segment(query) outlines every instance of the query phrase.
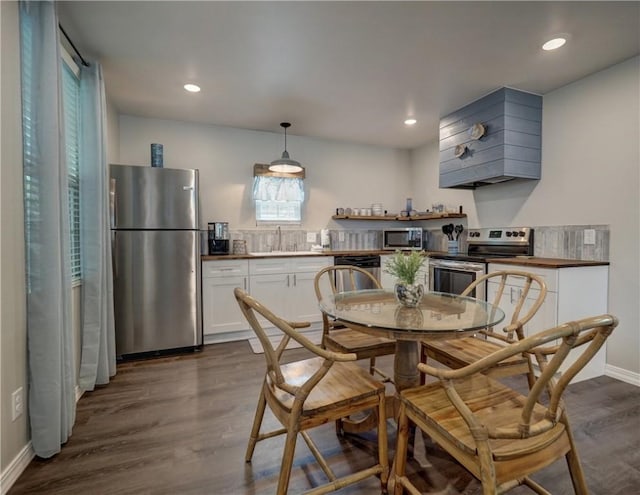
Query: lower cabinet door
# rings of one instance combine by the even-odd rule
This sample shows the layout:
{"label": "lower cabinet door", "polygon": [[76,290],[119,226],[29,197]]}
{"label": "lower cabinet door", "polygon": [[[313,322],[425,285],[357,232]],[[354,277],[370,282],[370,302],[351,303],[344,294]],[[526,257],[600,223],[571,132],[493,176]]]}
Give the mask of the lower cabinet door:
{"label": "lower cabinet door", "polygon": [[[287,320],[289,319],[289,300],[291,296],[291,286],[293,282],[293,275],[286,273],[278,274],[251,275],[251,288],[250,292],[252,296],[277,316]],[[266,327],[273,327],[273,325],[264,318],[259,318],[259,322]]]}
{"label": "lower cabinet door", "polygon": [[311,323],[321,321],[322,317],[315,292],[314,286],[315,272],[310,272],[306,273],[293,273],[293,282],[290,288],[290,298],[289,309],[290,319],[296,321],[306,321]]}
{"label": "lower cabinet door", "polygon": [[[557,323],[557,293],[548,291],[544,302],[534,316],[524,327],[525,338],[529,336],[546,329],[553,328]],[[499,305],[501,309],[505,312],[505,319],[497,326],[496,330],[501,332],[503,328],[510,324],[512,316],[521,293],[521,287],[515,286],[506,286],[502,295]],[[537,291],[533,290],[525,301],[525,306],[521,309],[520,314],[522,316],[529,310],[536,301]],[[493,301],[499,284],[490,281],[487,285],[487,301]]]}
{"label": "lower cabinet door", "polygon": [[205,278],[202,280],[203,314],[203,331],[205,335],[244,330],[248,329],[249,325],[241,311],[234,295],[234,289],[237,287],[247,290],[248,288],[247,276],[230,276],[228,277],[221,277]]}

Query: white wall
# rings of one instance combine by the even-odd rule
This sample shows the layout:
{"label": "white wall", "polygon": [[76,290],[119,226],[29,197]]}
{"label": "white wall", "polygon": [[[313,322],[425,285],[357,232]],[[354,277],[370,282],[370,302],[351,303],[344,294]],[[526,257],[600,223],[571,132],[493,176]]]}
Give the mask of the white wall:
{"label": "white wall", "polygon": [[[467,216],[466,222],[469,227],[479,227],[475,208],[473,206],[473,194],[472,190],[456,189],[439,189],[439,151],[438,136],[434,136],[434,140],[423,146],[411,151],[411,183],[413,188],[412,192],[415,206],[418,210],[430,209],[434,203],[441,203],[445,205],[463,205],[463,211]],[[427,228],[433,228],[434,222],[430,222]],[[444,223],[450,223],[450,221],[444,221],[437,224]],[[460,223],[465,223],[463,218]]]}
{"label": "white wall", "polygon": [[107,141],[107,163],[118,163],[119,159],[119,116],[116,107],[111,102],[107,93],[106,103],[107,109],[106,137]]}
{"label": "white wall", "polygon": [[19,387],[23,388],[25,402],[27,397],[26,311],[22,184],[22,150],[18,8],[17,2],[1,1],[0,6],[0,28],[2,52],[0,68],[2,112],[0,116],[1,122],[0,140],[1,144],[0,189],[1,258],[0,267],[1,274],[0,301],[0,366],[1,377],[0,400],[0,434],[1,438],[0,469],[4,479],[7,467],[16,458],[29,442],[29,429],[27,415],[23,415],[14,422],[11,421],[11,393]]}
{"label": "white wall", "polygon": [[607,364],[640,374],[640,290],[638,282],[640,273],[640,176],[640,153],[638,137],[640,133],[640,83],[639,56],[544,95],[543,101],[542,176],[541,181],[515,181],[478,188],[474,191],[437,191],[438,147],[436,141],[413,152],[414,183],[427,183],[419,193],[426,195],[426,200],[431,201],[430,195],[441,197],[457,194],[467,210],[469,226],[494,226],[527,225],[537,226],[601,224],[610,226],[610,254],[609,311],[620,318],[620,324],[608,342]]}
{"label": "white wall", "polygon": [[[282,134],[144,118],[121,115],[120,120],[120,163],[149,166],[150,160],[150,143],[164,144],[164,166],[171,168],[196,168],[200,170],[200,197],[202,209],[202,228],[209,221],[229,221],[231,229],[246,229],[255,228],[254,208],[251,199],[253,163],[268,163],[281,155],[285,140]],[[301,162],[306,169],[305,191],[306,197],[302,227],[307,230],[324,228],[337,207],[366,207],[377,201],[399,212],[409,189],[409,152],[380,147],[361,145],[288,135],[287,147],[291,157]]]}

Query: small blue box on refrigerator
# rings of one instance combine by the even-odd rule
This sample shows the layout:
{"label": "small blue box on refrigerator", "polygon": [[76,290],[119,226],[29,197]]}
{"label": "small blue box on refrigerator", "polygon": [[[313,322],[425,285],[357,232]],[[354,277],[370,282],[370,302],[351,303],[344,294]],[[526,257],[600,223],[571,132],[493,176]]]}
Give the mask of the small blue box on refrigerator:
{"label": "small blue box on refrigerator", "polygon": [[151,143],[151,166],[156,167],[163,168],[163,145],[158,143]]}

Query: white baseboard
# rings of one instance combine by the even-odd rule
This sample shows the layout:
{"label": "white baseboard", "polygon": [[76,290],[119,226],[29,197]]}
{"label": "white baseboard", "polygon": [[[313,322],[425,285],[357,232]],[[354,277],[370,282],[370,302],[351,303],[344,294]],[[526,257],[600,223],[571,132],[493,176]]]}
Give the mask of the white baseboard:
{"label": "white baseboard", "polygon": [[607,364],[605,367],[605,375],[625,382],[636,386],[640,386],[640,373],[631,372],[625,369],[614,366]]}
{"label": "white baseboard", "polygon": [[0,494],[4,495],[8,493],[10,489],[35,456],[31,442],[29,442],[12,461],[2,473],[0,477]]}
{"label": "white baseboard", "polygon": [[[0,495],[5,495],[13,485],[35,456],[30,440],[29,442],[12,461],[6,469],[0,474]],[[77,403],[84,392],[80,387],[76,386],[75,389],[75,397]]]}

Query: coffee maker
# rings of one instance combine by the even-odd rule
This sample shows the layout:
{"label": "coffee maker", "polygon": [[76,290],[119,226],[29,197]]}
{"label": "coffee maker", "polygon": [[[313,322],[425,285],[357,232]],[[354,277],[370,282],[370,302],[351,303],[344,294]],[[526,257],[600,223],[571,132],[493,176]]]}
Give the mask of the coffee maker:
{"label": "coffee maker", "polygon": [[229,238],[229,226],[228,222],[210,222],[208,225],[208,245],[209,255],[224,255],[229,254],[230,241]]}

